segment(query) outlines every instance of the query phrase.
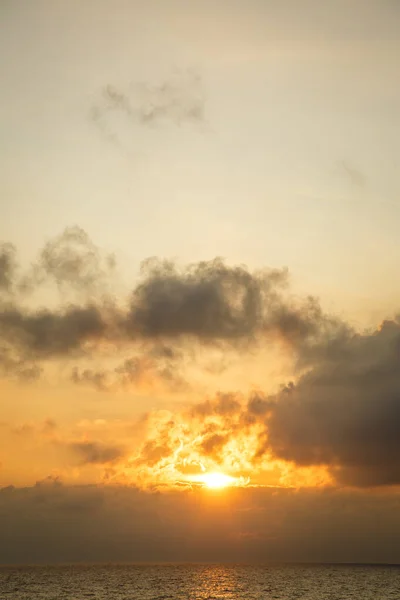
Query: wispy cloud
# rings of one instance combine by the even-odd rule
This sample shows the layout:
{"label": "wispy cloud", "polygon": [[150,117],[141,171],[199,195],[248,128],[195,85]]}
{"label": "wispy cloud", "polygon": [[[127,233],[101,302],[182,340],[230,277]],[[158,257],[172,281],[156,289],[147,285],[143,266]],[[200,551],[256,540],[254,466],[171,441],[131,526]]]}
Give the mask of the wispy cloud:
{"label": "wispy cloud", "polygon": [[[197,73],[189,70],[175,72],[166,80],[158,84],[140,83],[135,83],[120,85],[110,83],[104,86],[98,98],[89,111],[90,120],[104,137],[109,141],[123,148],[124,142],[120,133],[121,125],[124,129],[136,126],[153,126],[168,122],[178,126],[185,124],[202,124],[205,120],[205,94],[201,78]],[[135,129],[131,129],[132,137]]]}
{"label": "wispy cloud", "polygon": [[188,391],[190,386],[181,373],[180,365],[181,357],[177,358],[154,356],[152,349],[148,350],[144,348],[139,355],[128,358],[113,368],[84,368],[74,367],[71,374],[71,379],[74,383],[95,387],[98,391],[115,392],[119,390],[129,390],[133,388],[151,391],[156,391],[160,389],[164,391],[179,392]]}
{"label": "wispy cloud", "polygon": [[119,459],[125,455],[124,449],[117,445],[107,444],[95,441],[74,441],[66,444],[67,448],[79,457],[80,464],[109,464]]}
{"label": "wispy cloud", "polygon": [[363,172],[350,163],[346,160],[340,160],[337,164],[337,172],[349,182],[351,186],[358,188],[364,188],[366,184],[367,179]]}

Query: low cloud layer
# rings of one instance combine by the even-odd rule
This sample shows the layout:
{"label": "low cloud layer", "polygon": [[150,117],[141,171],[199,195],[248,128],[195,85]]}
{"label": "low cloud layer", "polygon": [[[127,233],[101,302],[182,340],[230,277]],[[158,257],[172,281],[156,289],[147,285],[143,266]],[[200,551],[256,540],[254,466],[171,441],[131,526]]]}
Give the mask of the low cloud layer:
{"label": "low cloud layer", "polygon": [[219,495],[200,490],[189,492],[144,493],[134,488],[89,486],[67,487],[51,478],[29,488],[5,488],[0,491],[0,527],[2,534],[0,563],[30,563],[134,561],[302,561],[400,562],[400,555],[397,540],[400,534],[399,496],[391,494],[363,494],[345,491],[301,491],[273,488],[252,488],[232,490],[228,495]]}

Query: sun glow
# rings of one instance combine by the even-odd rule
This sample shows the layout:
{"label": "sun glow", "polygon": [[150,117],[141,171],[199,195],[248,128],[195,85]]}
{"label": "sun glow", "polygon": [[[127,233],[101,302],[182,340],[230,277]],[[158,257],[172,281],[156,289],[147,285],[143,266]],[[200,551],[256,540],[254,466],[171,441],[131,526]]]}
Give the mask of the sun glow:
{"label": "sun glow", "polygon": [[212,489],[218,489],[227,487],[236,483],[236,479],[235,478],[220,472],[210,472],[202,474],[198,477],[198,481],[204,484],[205,487]]}

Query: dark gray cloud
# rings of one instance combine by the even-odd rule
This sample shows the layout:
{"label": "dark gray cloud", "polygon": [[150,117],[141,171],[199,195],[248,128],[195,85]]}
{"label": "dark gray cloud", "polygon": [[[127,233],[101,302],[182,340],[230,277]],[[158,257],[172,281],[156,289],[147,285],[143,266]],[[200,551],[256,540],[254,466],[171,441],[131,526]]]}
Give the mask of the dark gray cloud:
{"label": "dark gray cloud", "polygon": [[65,446],[79,457],[80,464],[100,464],[102,465],[113,462],[125,456],[125,453],[124,449],[116,445],[105,444],[97,441],[76,441],[67,443]]}
{"label": "dark gray cloud", "polygon": [[[174,380],[179,347],[185,340],[202,344],[227,344],[231,347],[255,342],[276,335],[297,349],[303,361],[316,347],[318,351],[331,338],[337,338],[340,331],[347,329],[343,323],[325,314],[316,300],[311,297],[302,302],[293,302],[286,293],[288,278],[287,269],[250,272],[245,266],[229,267],[219,258],[179,268],[172,262],[152,259],[143,264],[141,281],[132,290],[128,311],[117,307],[116,299],[102,292],[112,289],[106,283],[113,273],[114,261],[111,256],[103,256],[84,231],[73,226],[46,244],[34,266],[30,281],[33,286],[40,286],[45,279],[54,282],[62,293],[63,302],[60,307],[28,310],[18,297],[0,303],[0,337],[24,356],[36,353],[40,358],[55,356],[78,350],[88,341],[102,338],[119,343],[149,343],[153,348],[146,348],[147,358],[163,362],[163,375],[165,379]],[[14,253],[8,250],[3,268],[4,285],[21,290],[21,277],[12,282]],[[65,303],[69,290],[86,293],[73,302]],[[123,372],[127,375],[137,373],[137,364],[126,364]]]}
{"label": "dark gray cloud", "polygon": [[52,478],[29,488],[4,488],[0,490],[0,528],[1,532],[0,563],[24,563],[148,561],[254,561],[383,562],[394,563],[400,561],[398,540],[400,533],[400,500],[397,493],[377,494],[327,490],[297,490],[273,488],[257,488],[231,489],[221,502],[205,490],[155,493],[141,492],[134,488],[105,486],[67,487]]}
{"label": "dark gray cloud", "polygon": [[253,414],[266,414],[267,434],[264,447],[272,450],[276,456],[303,465],[328,465],[339,482],[361,486],[400,484],[400,320],[385,321],[378,330],[363,334],[357,334],[341,339],[333,351],[316,356],[312,368],[300,378],[298,382],[286,387],[277,397],[250,403],[249,408]]}
{"label": "dark gray cloud", "polygon": [[[0,370],[6,375],[23,380],[33,379],[39,375],[40,367],[36,361],[79,352],[87,342],[92,342],[106,336],[109,324],[104,318],[104,308],[107,303],[104,294],[112,278],[115,262],[112,256],[104,256],[80,227],[71,227],[64,230],[60,235],[46,243],[38,258],[27,271],[23,272],[18,267],[15,247],[10,244],[3,244],[0,250],[0,291],[7,292],[0,297]],[[50,308],[29,309],[26,300],[46,283],[55,283],[61,294],[61,306]],[[75,294],[75,304],[68,301],[70,293]]]}
{"label": "dark gray cloud", "polygon": [[6,346],[0,346],[0,375],[5,378],[14,379],[21,382],[31,382],[39,378],[42,370],[40,366],[36,364],[34,360],[26,359],[16,356],[12,349]]}
{"label": "dark gray cloud", "polygon": [[183,357],[183,351],[170,345],[165,344],[161,343],[162,344],[156,344],[151,347],[148,353],[151,358],[160,359],[170,361],[180,361]]}
{"label": "dark gray cloud", "polygon": [[0,335],[2,340],[21,352],[22,356],[26,355],[39,358],[53,357],[79,350],[84,342],[100,339],[106,332],[106,324],[99,309],[95,306],[80,307],[76,306],[70,306],[57,312],[45,309],[34,312],[25,311],[17,307],[0,307]]}
{"label": "dark gray cloud", "polygon": [[0,243],[0,292],[11,292],[13,288],[17,269],[16,248],[11,243]]}
{"label": "dark gray cloud", "polygon": [[206,344],[228,343],[230,347],[277,338],[286,343],[298,353],[299,367],[314,359],[314,354],[333,350],[337,340],[350,334],[351,328],[339,319],[325,313],[316,299],[311,296],[303,300],[293,300],[287,292],[289,281],[287,269],[272,269],[253,272],[243,266],[229,267],[220,259],[200,262],[181,269],[171,262],[153,259],[143,263],[142,280],[133,291],[129,313],[123,326],[131,337],[138,336],[145,339],[176,340],[188,337]]}
{"label": "dark gray cloud", "polygon": [[264,325],[265,312],[277,299],[276,289],[286,283],[287,271],[272,271],[252,274],[244,267],[228,267],[219,259],[198,263],[180,271],[172,262],[155,260],[143,264],[144,279],[133,291],[130,311],[128,316],[127,325],[132,335],[140,335],[145,338],[162,338],[171,339],[183,336],[194,336],[205,341],[232,340],[252,337],[261,331]]}

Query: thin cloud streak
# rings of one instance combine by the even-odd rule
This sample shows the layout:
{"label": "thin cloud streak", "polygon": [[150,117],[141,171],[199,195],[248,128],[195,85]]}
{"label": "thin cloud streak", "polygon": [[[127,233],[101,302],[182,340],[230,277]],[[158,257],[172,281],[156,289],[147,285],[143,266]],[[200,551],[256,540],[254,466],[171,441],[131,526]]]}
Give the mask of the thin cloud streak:
{"label": "thin cloud streak", "polygon": [[170,123],[176,126],[187,124],[203,125],[205,121],[205,94],[201,77],[191,70],[176,72],[160,84],[134,83],[119,86],[111,83],[104,86],[97,100],[91,107],[89,113],[89,120],[107,141],[115,144],[121,149],[125,148],[126,135],[120,132],[121,124],[134,136],[135,127],[140,126],[148,127],[159,126],[164,123]]}

